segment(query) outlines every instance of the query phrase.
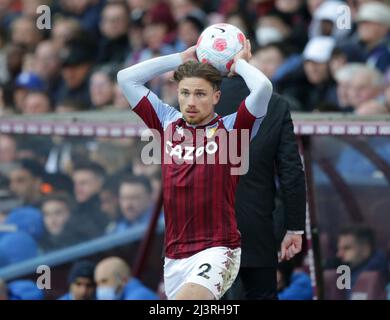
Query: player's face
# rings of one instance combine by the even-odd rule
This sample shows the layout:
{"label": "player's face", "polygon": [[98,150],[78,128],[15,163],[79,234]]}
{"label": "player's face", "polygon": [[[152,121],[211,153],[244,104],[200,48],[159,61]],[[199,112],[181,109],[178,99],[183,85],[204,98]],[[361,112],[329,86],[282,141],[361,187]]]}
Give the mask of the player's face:
{"label": "player's face", "polygon": [[178,89],[178,99],[181,111],[186,122],[193,125],[205,125],[213,119],[214,115],[214,107],[217,103],[221,94],[219,90],[215,90],[210,82],[202,78],[194,77],[185,78],[179,82]]}

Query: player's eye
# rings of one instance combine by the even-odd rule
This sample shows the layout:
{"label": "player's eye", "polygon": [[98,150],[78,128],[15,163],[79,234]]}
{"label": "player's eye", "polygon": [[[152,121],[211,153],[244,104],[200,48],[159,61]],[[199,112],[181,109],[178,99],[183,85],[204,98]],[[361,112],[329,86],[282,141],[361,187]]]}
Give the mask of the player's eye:
{"label": "player's eye", "polygon": [[205,96],[205,93],[201,92],[199,92],[198,91],[197,96],[201,97]]}
{"label": "player's eye", "polygon": [[189,96],[189,92],[185,91],[182,91],[181,94],[186,97]]}

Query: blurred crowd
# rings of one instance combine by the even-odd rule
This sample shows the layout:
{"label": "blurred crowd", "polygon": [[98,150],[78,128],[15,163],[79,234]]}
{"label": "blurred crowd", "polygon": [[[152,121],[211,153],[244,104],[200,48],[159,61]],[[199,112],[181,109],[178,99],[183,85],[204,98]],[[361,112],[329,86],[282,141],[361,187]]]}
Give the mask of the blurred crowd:
{"label": "blurred crowd", "polygon": [[[389,113],[390,107],[389,69],[390,61],[390,7],[388,1],[352,0],[216,0],[209,1],[195,0],[61,0],[57,1],[43,0],[2,1],[0,8],[0,114],[19,113],[65,112],[82,110],[125,109],[129,106],[117,86],[115,76],[119,69],[152,57],[180,51],[195,44],[203,29],[212,23],[225,22],[238,26],[252,42],[253,54],[252,63],[263,71],[272,81],[276,91],[290,98],[293,110],[326,112],[331,111],[353,112],[357,114],[378,114]],[[147,84],[167,102],[176,105],[175,85],[171,80],[171,75],[167,74]],[[42,4],[50,6],[50,28],[41,30],[37,26],[36,8]]]}
{"label": "blurred crowd", "polygon": [[[343,112],[361,115],[390,113],[390,1],[353,0],[121,0],[1,0],[0,5],[0,117],[13,114],[58,113],[93,110],[110,111],[130,108],[116,84],[116,75],[119,69],[153,57],[181,51],[197,43],[198,37],[204,28],[214,23],[227,22],[240,28],[251,41],[253,57],[250,62],[264,72],[272,81],[275,92],[282,94],[290,101],[292,111],[315,112]],[[96,139],[25,136],[0,134],[0,268],[46,253],[98,237],[124,231],[136,225],[147,225],[160,191],[161,172],[159,165],[144,165],[140,158],[142,145],[138,139]],[[175,84],[168,73],[146,84],[170,105],[177,105]],[[37,8],[40,4],[50,6],[50,29],[37,28]],[[117,259],[107,261],[120,268],[123,280],[121,295],[130,277],[129,270]],[[95,298],[95,292],[88,281],[78,285],[89,298]],[[87,263],[85,278],[99,282]],[[98,294],[112,297],[112,290],[106,288]],[[70,288],[77,277],[70,277]],[[313,295],[309,283],[308,298]],[[310,282],[306,274],[305,284]]]}
{"label": "blurred crowd", "polygon": [[139,157],[141,145],[135,139],[89,140],[78,139],[72,142],[61,138],[14,136],[0,134],[0,267],[23,261],[36,256],[102,236],[122,232],[133,226],[142,225],[146,226],[152,215],[153,209],[160,192],[161,173],[159,165],[144,165]]}

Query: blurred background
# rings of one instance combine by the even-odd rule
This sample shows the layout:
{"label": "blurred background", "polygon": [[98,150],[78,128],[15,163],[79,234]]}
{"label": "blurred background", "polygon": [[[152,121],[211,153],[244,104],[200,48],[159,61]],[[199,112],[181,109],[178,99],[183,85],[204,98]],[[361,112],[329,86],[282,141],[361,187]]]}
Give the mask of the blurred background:
{"label": "blurred background", "polygon": [[[350,0],[165,0],[0,0],[0,299],[158,299],[164,299],[162,284],[163,218],[159,204],[161,173],[159,165],[144,165],[140,157],[142,148],[146,143],[139,138],[142,124],[132,113],[116,82],[116,74],[120,69],[153,57],[181,51],[195,44],[204,27],[219,22],[227,22],[240,28],[251,41],[253,54],[250,63],[262,70],[272,81],[275,91],[289,99],[295,123],[305,124],[305,115],[314,116],[318,124],[344,124],[345,117],[356,124],[367,122],[379,129],[369,136],[363,128],[358,134],[348,134],[348,124],[344,135],[314,135],[301,140],[309,187],[308,233],[312,236],[307,242],[304,253],[289,265],[281,265],[280,291],[289,286],[298,267],[306,274],[308,294],[286,297],[292,299],[385,299],[389,296],[390,214],[390,130],[379,130],[390,123],[390,1]],[[176,87],[169,73],[149,82],[148,86],[169,104],[176,106]],[[336,289],[336,267],[344,263],[352,263],[365,267],[353,275],[353,288],[347,292]],[[51,267],[51,289],[38,289],[36,267],[44,264]],[[37,8],[40,4],[50,7],[50,29],[37,28]],[[73,133],[68,123],[81,122]],[[284,209],[276,198],[276,214]],[[118,294],[107,292],[106,287],[115,287]],[[111,283],[102,283],[101,278],[109,278]]]}

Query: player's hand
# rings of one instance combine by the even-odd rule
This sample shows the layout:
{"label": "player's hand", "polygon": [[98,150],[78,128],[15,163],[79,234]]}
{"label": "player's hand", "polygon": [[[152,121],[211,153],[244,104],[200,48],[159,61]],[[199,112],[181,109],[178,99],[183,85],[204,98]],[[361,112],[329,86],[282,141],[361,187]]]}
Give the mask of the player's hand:
{"label": "player's hand", "polygon": [[251,58],[251,45],[249,40],[247,39],[244,43],[243,49],[236,54],[233,59],[233,63],[231,67],[230,71],[228,75],[230,77],[236,74],[235,70],[236,62],[239,59],[243,59],[248,62]]}
{"label": "player's hand", "polygon": [[181,56],[183,63],[187,62],[188,61],[198,61],[196,54],[196,46],[192,46],[185,50],[186,51],[181,52]]}
{"label": "player's hand", "polygon": [[286,233],[286,234],[281,244],[281,250],[279,258],[279,263],[280,261],[293,259],[292,258],[301,251],[302,247],[302,236],[303,235]]}

